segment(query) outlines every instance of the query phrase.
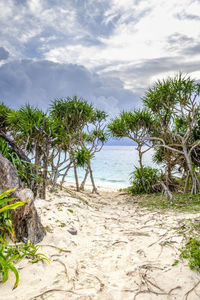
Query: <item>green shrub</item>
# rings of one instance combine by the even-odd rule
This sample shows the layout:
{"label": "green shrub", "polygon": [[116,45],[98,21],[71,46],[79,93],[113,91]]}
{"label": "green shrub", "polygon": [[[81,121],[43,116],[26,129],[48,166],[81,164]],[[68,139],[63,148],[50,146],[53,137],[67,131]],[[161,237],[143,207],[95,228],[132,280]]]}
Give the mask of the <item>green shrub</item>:
{"label": "green shrub", "polygon": [[190,238],[183,249],[181,251],[181,255],[180,255],[182,258],[189,259],[189,265],[192,270],[195,270],[200,271],[200,240],[198,240],[194,238]]}
{"label": "green shrub", "polygon": [[138,167],[139,168],[135,167],[135,169],[131,175],[130,180],[133,186],[129,187],[129,192],[133,194],[137,194],[148,193],[148,194],[154,192],[154,188],[153,186],[158,183],[161,179],[162,176],[157,169],[150,167],[143,167],[142,169]]}

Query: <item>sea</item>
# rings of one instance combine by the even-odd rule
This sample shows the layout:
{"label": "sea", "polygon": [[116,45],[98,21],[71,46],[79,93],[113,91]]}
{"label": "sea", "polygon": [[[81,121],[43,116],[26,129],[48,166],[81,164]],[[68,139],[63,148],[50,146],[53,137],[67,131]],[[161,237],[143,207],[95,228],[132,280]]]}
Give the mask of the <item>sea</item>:
{"label": "sea", "polygon": [[[96,184],[102,186],[111,186],[120,188],[124,188],[130,186],[130,178],[131,174],[134,170],[134,168],[139,166],[138,159],[138,152],[136,149],[137,146],[104,146],[101,151],[96,153],[95,158],[91,162],[91,164],[95,181]],[[145,153],[143,157],[143,162],[144,166],[158,167],[153,162],[152,158],[153,154],[153,149],[151,149]],[[79,181],[81,182],[84,177],[85,172],[83,168],[79,168],[78,171]],[[74,182],[74,176],[72,168],[66,178],[66,181]],[[91,184],[89,176],[88,177],[87,184]]]}

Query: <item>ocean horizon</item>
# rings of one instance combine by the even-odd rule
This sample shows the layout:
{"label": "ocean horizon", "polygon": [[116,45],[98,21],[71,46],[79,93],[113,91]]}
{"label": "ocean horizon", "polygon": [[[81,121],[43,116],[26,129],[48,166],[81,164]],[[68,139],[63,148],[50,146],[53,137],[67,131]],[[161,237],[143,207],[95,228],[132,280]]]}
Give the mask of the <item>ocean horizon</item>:
{"label": "ocean horizon", "polygon": [[[130,178],[131,174],[134,170],[134,168],[139,166],[138,159],[138,152],[136,149],[137,146],[117,146],[105,145],[100,152],[97,152],[94,159],[92,159],[91,164],[96,185],[105,186],[117,186],[123,188],[130,186]],[[144,166],[158,167],[152,160],[153,152],[153,148],[144,154],[143,161]],[[68,174],[66,178],[66,182],[74,182],[74,176],[73,169],[71,169]],[[80,184],[83,179],[85,173],[83,168],[78,168],[78,174]],[[91,182],[89,176],[88,177],[86,184],[90,184]]]}

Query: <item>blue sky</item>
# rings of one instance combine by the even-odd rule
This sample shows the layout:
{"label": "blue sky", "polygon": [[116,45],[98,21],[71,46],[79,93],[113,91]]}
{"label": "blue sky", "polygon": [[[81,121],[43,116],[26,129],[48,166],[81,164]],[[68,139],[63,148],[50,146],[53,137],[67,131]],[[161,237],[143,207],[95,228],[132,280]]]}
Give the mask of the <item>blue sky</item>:
{"label": "blue sky", "polygon": [[56,98],[76,95],[84,98],[96,106],[109,112],[111,116],[116,116],[120,111],[142,106],[140,98],[146,89],[151,86],[154,81],[181,71],[189,74],[198,80],[200,79],[200,0],[194,0],[99,0],[0,0],[0,100],[12,107],[16,108],[28,102],[46,110],[50,102]]}

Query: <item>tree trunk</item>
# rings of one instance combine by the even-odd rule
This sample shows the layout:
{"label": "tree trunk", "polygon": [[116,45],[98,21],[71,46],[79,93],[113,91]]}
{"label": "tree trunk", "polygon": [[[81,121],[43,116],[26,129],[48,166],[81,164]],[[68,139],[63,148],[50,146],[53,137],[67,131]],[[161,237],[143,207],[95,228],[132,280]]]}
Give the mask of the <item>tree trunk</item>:
{"label": "tree trunk", "polygon": [[184,188],[184,194],[187,193],[189,181],[189,172],[187,172],[187,174]]}
{"label": "tree trunk", "polygon": [[92,185],[93,187],[92,193],[94,193],[98,194],[98,192],[94,182],[93,174],[90,162],[89,160],[88,167],[89,171]]}
{"label": "tree trunk", "polygon": [[40,198],[42,199],[46,199],[46,192],[48,176],[48,168],[49,160],[50,144],[50,138],[49,135],[46,139],[44,155],[43,160],[43,171],[41,187]]}
{"label": "tree trunk", "polygon": [[171,201],[172,199],[173,201],[173,196],[168,188],[164,183],[165,182],[161,182],[161,184],[164,190],[167,194]]}
{"label": "tree trunk", "polygon": [[50,192],[53,192],[55,188],[59,174],[59,170],[57,169],[53,179],[53,182],[51,187]]}
{"label": "tree trunk", "polygon": [[80,191],[79,183],[78,179],[77,168],[74,164],[74,173],[76,185],[76,189],[79,193]]}
{"label": "tree trunk", "polygon": [[172,177],[171,172],[172,174],[171,159],[170,161],[171,154],[169,150],[167,149],[165,149],[166,161],[166,169],[165,173],[166,177],[166,185],[169,189]]}
{"label": "tree trunk", "polygon": [[199,187],[199,183],[195,170],[193,170],[191,158],[189,154],[188,153],[186,145],[183,145],[183,150],[184,154],[187,164],[191,177],[192,181],[192,185],[191,194],[197,194]]}
{"label": "tree trunk", "polygon": [[139,163],[141,171],[141,178],[143,187],[145,187],[144,176],[144,172],[143,168],[142,159],[143,154],[141,150],[142,147],[139,143],[137,149],[138,150],[139,158]]}
{"label": "tree trunk", "polygon": [[66,175],[67,177],[68,172],[71,167],[71,162],[67,167],[66,171],[65,172],[62,177],[61,185],[61,189],[62,189],[65,179]]}
{"label": "tree trunk", "polygon": [[80,190],[84,190],[85,184],[89,173],[89,169],[87,167],[86,172],[84,178],[80,186]]}
{"label": "tree trunk", "polygon": [[15,234],[16,238],[25,242],[29,241],[35,244],[36,243],[41,242],[45,235],[45,230],[41,223],[34,204],[34,196],[31,190],[26,188],[22,188],[19,178],[15,169],[8,159],[7,159],[0,154],[0,171],[1,175],[0,180],[0,188],[2,192],[10,189],[19,188],[12,193],[12,197],[16,197],[18,201],[27,201],[25,200],[30,199],[23,207],[19,207],[15,210],[11,210],[10,215],[11,213],[11,218],[14,226]]}

